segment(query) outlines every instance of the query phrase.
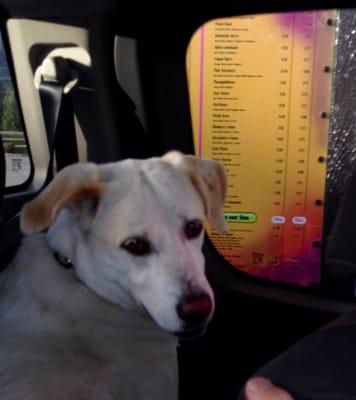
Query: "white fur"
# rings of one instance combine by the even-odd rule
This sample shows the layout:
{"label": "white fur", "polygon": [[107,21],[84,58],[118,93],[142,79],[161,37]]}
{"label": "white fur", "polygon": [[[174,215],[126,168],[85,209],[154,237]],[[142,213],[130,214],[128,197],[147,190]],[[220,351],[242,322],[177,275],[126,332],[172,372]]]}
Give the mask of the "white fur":
{"label": "white fur", "polygon": [[[5,400],[98,400],[131,399],[174,400],[177,396],[176,338],[170,333],[182,331],[184,326],[175,309],[187,289],[208,293],[213,303],[213,294],[204,274],[204,260],[201,250],[203,235],[190,241],[184,236],[183,229],[185,222],[192,219],[204,219],[204,206],[202,200],[185,173],[158,159],[142,161],[129,160],[100,167],[103,180],[101,197],[95,214],[82,213],[72,206],[61,211],[47,232],[31,235],[26,238],[14,262],[0,277],[0,398]],[[120,247],[124,240],[135,235],[144,235],[152,242],[154,253],[141,257],[135,256]],[[73,260],[74,270],[66,270],[53,258],[53,251],[57,251]]]}

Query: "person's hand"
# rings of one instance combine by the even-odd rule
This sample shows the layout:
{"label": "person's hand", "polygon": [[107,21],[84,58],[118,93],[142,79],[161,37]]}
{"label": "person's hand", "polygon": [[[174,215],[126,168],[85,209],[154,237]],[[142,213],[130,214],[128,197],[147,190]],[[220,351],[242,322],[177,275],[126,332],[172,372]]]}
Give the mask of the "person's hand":
{"label": "person's hand", "polygon": [[293,400],[292,396],[284,390],[274,385],[268,380],[264,378],[260,377],[256,377],[249,380],[245,387],[245,392],[246,400]]}

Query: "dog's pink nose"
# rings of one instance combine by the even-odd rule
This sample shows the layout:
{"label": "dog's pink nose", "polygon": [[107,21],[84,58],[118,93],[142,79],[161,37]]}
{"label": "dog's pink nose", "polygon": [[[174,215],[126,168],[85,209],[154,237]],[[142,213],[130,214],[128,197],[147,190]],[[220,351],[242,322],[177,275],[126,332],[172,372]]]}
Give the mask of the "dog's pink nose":
{"label": "dog's pink nose", "polygon": [[193,295],[189,295],[184,297],[177,306],[177,312],[180,318],[184,321],[190,323],[196,324],[205,322],[212,310],[213,305],[210,296],[204,293],[203,294]]}

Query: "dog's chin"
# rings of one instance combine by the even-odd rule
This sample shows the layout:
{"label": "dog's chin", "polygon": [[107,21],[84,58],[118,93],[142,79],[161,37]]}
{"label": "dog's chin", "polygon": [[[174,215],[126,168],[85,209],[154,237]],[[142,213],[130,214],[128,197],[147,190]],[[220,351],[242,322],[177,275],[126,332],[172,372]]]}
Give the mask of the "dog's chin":
{"label": "dog's chin", "polygon": [[182,340],[193,340],[198,338],[204,334],[206,330],[206,325],[201,325],[201,326],[190,329],[186,329],[181,331],[178,331],[174,332],[174,335],[178,338]]}
{"label": "dog's chin", "polygon": [[[170,329],[164,328],[163,329],[177,337],[178,339],[183,340],[193,340],[198,338],[204,334],[206,330],[207,326],[207,324],[201,324],[203,325],[196,326],[192,328],[193,327],[186,327],[179,331],[171,331]],[[152,320],[155,321],[155,320],[145,306],[141,303],[139,303],[140,308],[143,315]]]}

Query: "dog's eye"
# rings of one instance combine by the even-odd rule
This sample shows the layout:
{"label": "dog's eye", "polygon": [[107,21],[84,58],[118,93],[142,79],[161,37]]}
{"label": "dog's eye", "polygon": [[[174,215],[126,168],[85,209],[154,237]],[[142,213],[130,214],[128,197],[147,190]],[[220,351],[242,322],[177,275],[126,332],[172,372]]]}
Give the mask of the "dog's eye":
{"label": "dog's eye", "polygon": [[126,239],[121,245],[121,247],[130,253],[136,256],[144,256],[148,255],[152,252],[152,248],[149,242],[146,238],[142,237],[131,237],[133,238]]}
{"label": "dog's eye", "polygon": [[203,229],[203,225],[202,221],[198,220],[192,220],[187,222],[184,228],[184,232],[187,238],[189,239],[193,239],[198,237],[201,233]]}

